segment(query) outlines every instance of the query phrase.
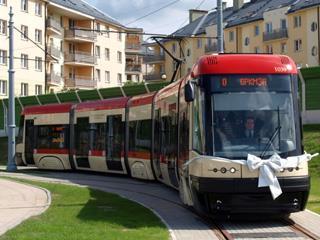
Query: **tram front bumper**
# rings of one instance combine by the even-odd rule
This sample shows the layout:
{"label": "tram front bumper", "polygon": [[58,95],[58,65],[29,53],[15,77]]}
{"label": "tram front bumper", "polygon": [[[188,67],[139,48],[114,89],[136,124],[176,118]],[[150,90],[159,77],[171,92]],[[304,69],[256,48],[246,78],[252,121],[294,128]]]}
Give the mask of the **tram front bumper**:
{"label": "tram front bumper", "polygon": [[310,188],[310,177],[306,176],[278,178],[283,194],[274,200],[268,187],[258,188],[258,178],[252,178],[248,179],[230,178],[225,179],[219,178],[204,178],[191,176],[191,179],[193,188],[196,192],[198,196],[203,202],[211,213],[221,213],[225,212],[230,213],[259,213],[274,214],[281,213],[285,214],[300,211],[304,209],[306,205]]}

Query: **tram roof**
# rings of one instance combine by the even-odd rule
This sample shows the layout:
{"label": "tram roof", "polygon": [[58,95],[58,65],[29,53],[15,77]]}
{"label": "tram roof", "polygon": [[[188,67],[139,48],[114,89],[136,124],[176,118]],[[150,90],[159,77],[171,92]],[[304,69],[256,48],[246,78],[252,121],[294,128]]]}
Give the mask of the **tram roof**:
{"label": "tram roof", "polygon": [[192,73],[195,78],[201,75],[216,74],[297,74],[297,69],[295,64],[293,60],[287,56],[282,55],[260,54],[216,54],[212,55],[206,55],[200,58],[193,68]]}
{"label": "tram roof", "polygon": [[110,99],[102,100],[92,101],[80,103],[76,105],[75,110],[78,112],[90,111],[107,110],[123,108],[125,108],[127,103],[129,99],[129,97],[123,97],[119,98]]}
{"label": "tram roof", "polygon": [[46,105],[34,106],[25,107],[22,112],[21,115],[33,115],[44,114],[63,113],[69,113],[73,105],[73,103],[64,103],[62,104],[50,104]]}
{"label": "tram roof", "polygon": [[145,94],[132,97],[130,101],[130,105],[131,107],[140,106],[151,104],[152,104],[154,97],[156,93],[157,92],[153,92],[151,93]]}

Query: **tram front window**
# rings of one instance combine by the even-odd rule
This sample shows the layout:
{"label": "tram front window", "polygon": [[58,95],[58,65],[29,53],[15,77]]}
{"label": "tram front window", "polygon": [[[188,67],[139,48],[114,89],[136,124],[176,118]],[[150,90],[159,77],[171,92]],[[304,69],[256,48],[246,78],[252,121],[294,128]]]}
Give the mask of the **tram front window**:
{"label": "tram front window", "polygon": [[[296,134],[294,117],[293,98],[291,90],[291,77],[286,75],[249,76],[233,75],[228,77],[222,76],[211,77],[211,83],[215,83],[210,86],[211,91],[210,101],[212,117],[212,132],[213,138],[212,145],[213,155],[220,157],[234,159],[241,159],[245,158],[250,154],[266,158],[276,153],[284,157],[290,155],[289,153],[296,150]],[[248,81],[247,85],[244,81]]]}

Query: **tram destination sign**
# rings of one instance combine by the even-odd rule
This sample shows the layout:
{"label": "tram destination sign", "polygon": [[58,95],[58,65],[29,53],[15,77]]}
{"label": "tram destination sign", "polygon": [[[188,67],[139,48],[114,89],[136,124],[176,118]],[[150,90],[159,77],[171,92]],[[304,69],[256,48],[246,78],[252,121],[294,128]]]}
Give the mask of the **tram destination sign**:
{"label": "tram destination sign", "polygon": [[291,77],[288,75],[222,75],[220,76],[214,76],[211,82],[211,86],[212,92],[246,92],[261,91],[290,92],[291,90]]}

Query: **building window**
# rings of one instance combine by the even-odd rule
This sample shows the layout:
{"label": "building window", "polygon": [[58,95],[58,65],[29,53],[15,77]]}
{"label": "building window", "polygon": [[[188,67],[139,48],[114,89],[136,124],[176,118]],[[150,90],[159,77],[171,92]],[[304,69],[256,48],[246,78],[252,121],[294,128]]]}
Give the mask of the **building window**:
{"label": "building window", "polygon": [[281,29],[287,29],[287,23],[286,19],[281,19],[280,22]]}
{"label": "building window", "polygon": [[302,21],[301,16],[295,16],[294,19],[294,28],[298,28],[301,27]]}
{"label": "building window", "polygon": [[26,69],[28,69],[28,55],[24,54],[21,54],[21,68]]}
{"label": "building window", "polygon": [[28,84],[26,83],[21,83],[21,96],[28,96]]}
{"label": "building window", "polygon": [[39,43],[42,43],[42,31],[38,29],[36,29],[35,32],[35,41]]}
{"label": "building window", "polygon": [[250,39],[251,38],[247,37],[245,39],[245,46],[248,46],[250,43]]}
{"label": "building window", "polygon": [[101,77],[100,70],[98,69],[96,69],[96,81],[99,82],[101,81]]}
{"label": "building window", "polygon": [[35,57],[35,70],[40,71],[42,71],[42,58],[40,57]]}
{"label": "building window", "polygon": [[100,24],[101,23],[96,23],[96,29],[99,33],[101,29]]}
{"label": "building window", "polygon": [[7,21],[3,20],[0,20],[0,34],[5,35],[7,35]]}
{"label": "building window", "polygon": [[28,0],[21,0],[21,10],[27,12],[28,10]]}
{"label": "building window", "polygon": [[191,56],[191,50],[189,49],[187,49],[187,55],[188,57]]}
{"label": "building window", "polygon": [[117,53],[117,59],[119,63],[122,63],[122,54],[119,50]]}
{"label": "building window", "polygon": [[120,32],[118,32],[118,40],[121,41],[122,41],[122,33]]}
{"label": "building window", "polygon": [[176,44],[174,42],[172,45],[172,52],[175,53],[176,51]]}
{"label": "building window", "polygon": [[105,48],[105,60],[109,61],[110,59],[110,49],[109,48]]}
{"label": "building window", "polygon": [[122,85],[122,74],[118,73],[117,75],[117,79],[118,85]]}
{"label": "building window", "polygon": [[265,28],[267,33],[272,33],[273,29],[272,24],[273,23],[269,22],[265,24]]}
{"label": "building window", "polygon": [[128,74],[130,75],[127,75],[127,81],[132,81],[132,75]]}
{"label": "building window", "polygon": [[28,39],[28,27],[24,25],[21,25],[21,39],[26,40]]}
{"label": "building window", "polygon": [[197,47],[198,49],[202,48],[202,39],[197,39]]}
{"label": "building window", "polygon": [[0,64],[3,65],[7,65],[7,51],[5,50],[0,50]]}
{"label": "building window", "polygon": [[35,5],[35,15],[40,16],[42,16],[42,3],[38,2],[36,2]]}
{"label": "building window", "polygon": [[287,51],[287,44],[285,43],[281,43],[281,53],[286,53]]}
{"label": "building window", "polygon": [[273,49],[272,45],[267,45],[266,48],[266,53],[272,54],[273,53]]}
{"label": "building window", "polygon": [[229,41],[232,42],[234,41],[234,33],[235,32],[231,31],[229,33]]}
{"label": "building window", "polygon": [[106,27],[106,37],[109,38],[110,36],[110,29],[107,25]]}
{"label": "building window", "polygon": [[110,83],[110,72],[109,71],[105,71],[105,83]]}
{"label": "building window", "polygon": [[7,5],[7,0],[0,0],[0,5]]}
{"label": "building window", "polygon": [[0,95],[7,95],[7,81],[1,80],[0,81]]}
{"label": "building window", "polygon": [[312,56],[317,56],[318,54],[318,48],[315,46],[313,46],[312,49]]}
{"label": "building window", "polygon": [[296,51],[301,51],[302,49],[302,40],[300,39],[296,40],[294,42],[295,51],[298,52]]}
{"label": "building window", "polygon": [[35,85],[35,95],[42,95],[42,85]]}
{"label": "building window", "polygon": [[254,35],[257,36],[261,33],[260,32],[259,26],[256,25],[254,28]]}
{"label": "building window", "polygon": [[99,59],[100,57],[100,46],[96,46],[95,49],[95,54]]}
{"label": "building window", "polygon": [[315,22],[314,21],[311,25],[311,31],[313,32],[317,31],[318,27],[317,23]]}

